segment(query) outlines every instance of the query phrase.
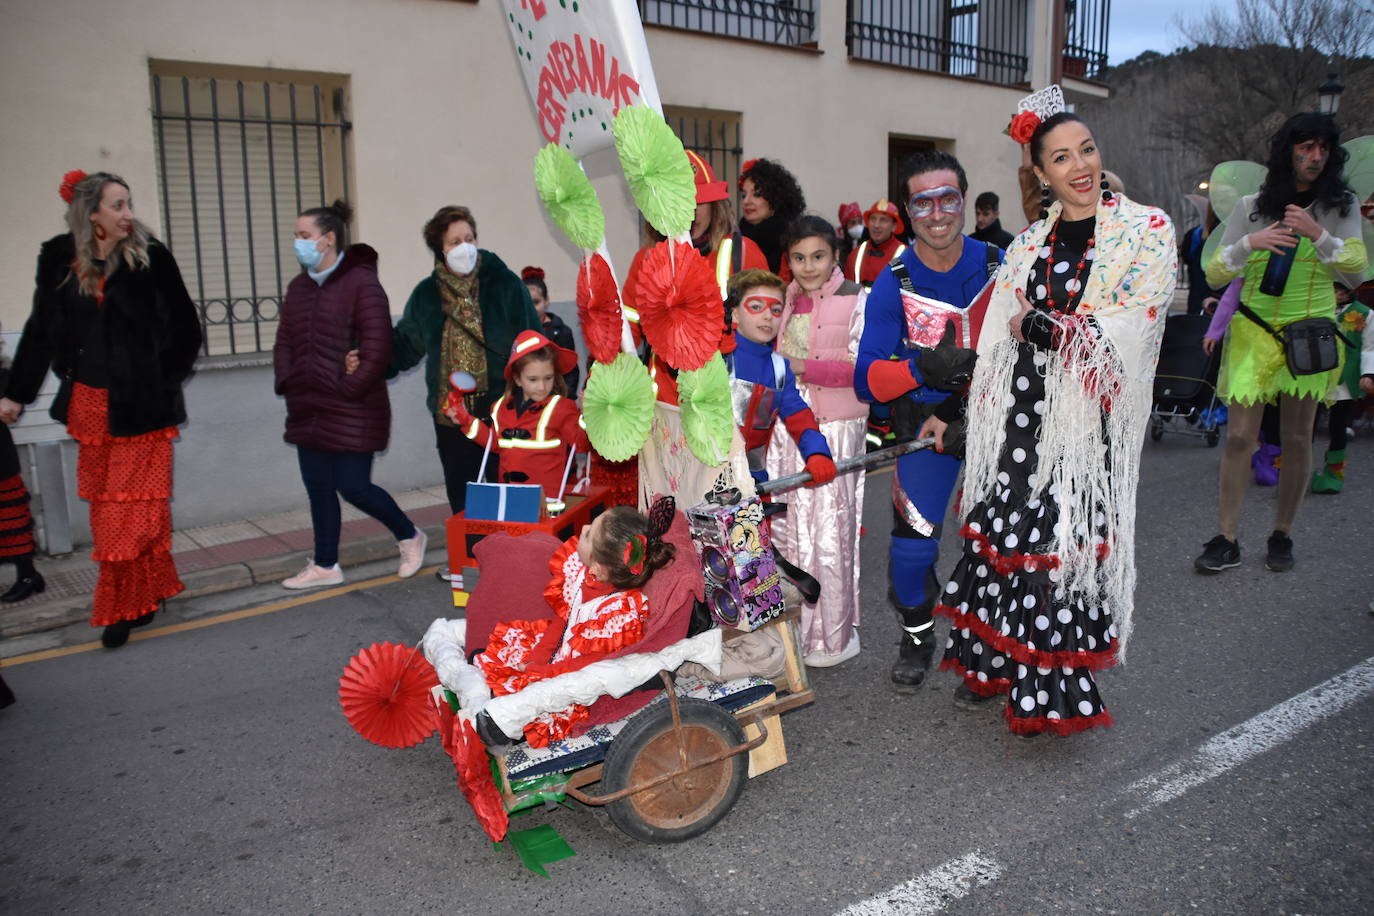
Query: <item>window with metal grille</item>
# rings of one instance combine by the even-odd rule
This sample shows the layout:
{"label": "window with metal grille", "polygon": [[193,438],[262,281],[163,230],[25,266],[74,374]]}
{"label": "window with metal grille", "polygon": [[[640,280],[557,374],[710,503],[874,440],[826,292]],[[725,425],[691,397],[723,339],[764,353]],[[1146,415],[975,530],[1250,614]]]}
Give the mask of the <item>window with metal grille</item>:
{"label": "window with metal grille", "polygon": [[742,118],[740,113],[715,110],[666,105],[663,109],[665,119],[686,148],[700,154],[715,172],[717,180],[726,181],[731,189],[737,219],[739,215],[739,191],[736,181],[739,175],[743,150],[742,143]]}
{"label": "window with metal grille", "polygon": [[1100,80],[1102,71],[1107,67],[1108,37],[1110,6],[1109,0],[1064,0],[1064,27],[1063,72],[1065,76],[1091,80]]}
{"label": "window with metal grille", "polygon": [[643,23],[783,45],[815,48],[815,0],[638,0]]}
{"label": "window with metal grille", "polygon": [[851,58],[973,78],[1005,85],[1021,85],[1028,79],[1028,0],[849,0],[847,20],[847,48]]}
{"label": "window with metal grille", "polygon": [[301,211],[349,196],[349,122],[346,115],[346,76],[153,61],[150,68],[153,120],[160,185],[163,240],[177,259],[190,293],[200,308],[207,356],[271,350],[286,286],[300,269],[293,252],[294,221]]}

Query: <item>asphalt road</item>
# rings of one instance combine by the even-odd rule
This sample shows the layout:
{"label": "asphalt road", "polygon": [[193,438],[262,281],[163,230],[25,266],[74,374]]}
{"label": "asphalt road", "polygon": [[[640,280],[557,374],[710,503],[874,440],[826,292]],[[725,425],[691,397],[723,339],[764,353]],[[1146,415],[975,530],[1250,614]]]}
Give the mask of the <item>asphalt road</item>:
{"label": "asphalt road", "polygon": [[915,697],[893,694],[886,680],[898,630],[884,603],[887,480],[870,478],[863,653],[844,667],[812,673],[818,702],[784,717],[790,764],[750,782],[732,814],[705,836],[674,848],[639,845],[618,832],[603,812],[580,807],[528,814],[517,825],[554,824],[578,853],[541,880],[485,839],[454,784],[452,769],[435,742],[401,752],[376,748],[353,734],[336,705],[337,675],[352,652],[377,640],[414,642],[447,599],[433,578],[382,586],[263,615],[4,669],[21,702],[0,714],[0,913],[374,913],[743,914],[915,913],[1367,914],[1374,899],[1374,757],[1374,616],[1369,541],[1374,510],[1374,449],[1367,438],[1351,443],[1348,491],[1339,497],[1308,497],[1296,536],[1297,568],[1280,576],[1261,567],[1275,494],[1252,489],[1242,529],[1243,567],[1217,577],[1195,576],[1190,561],[1215,528],[1215,449],[1172,435],[1145,448],[1138,537],[1138,621],[1127,664],[1100,679],[1116,728],[1065,739],[1014,740],[993,710],[967,714],[950,705],[954,677],[941,673]]}

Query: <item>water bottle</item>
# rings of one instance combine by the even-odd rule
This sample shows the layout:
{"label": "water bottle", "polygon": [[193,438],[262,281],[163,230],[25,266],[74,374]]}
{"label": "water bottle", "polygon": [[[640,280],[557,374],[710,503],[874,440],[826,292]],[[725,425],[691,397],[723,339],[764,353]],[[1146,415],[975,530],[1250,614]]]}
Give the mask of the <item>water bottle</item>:
{"label": "water bottle", "polygon": [[[1265,295],[1277,297],[1283,293],[1299,246],[1295,245],[1282,254],[1270,252],[1268,262],[1259,286],[1259,291]],[[1295,242],[1300,241],[1295,238]]]}

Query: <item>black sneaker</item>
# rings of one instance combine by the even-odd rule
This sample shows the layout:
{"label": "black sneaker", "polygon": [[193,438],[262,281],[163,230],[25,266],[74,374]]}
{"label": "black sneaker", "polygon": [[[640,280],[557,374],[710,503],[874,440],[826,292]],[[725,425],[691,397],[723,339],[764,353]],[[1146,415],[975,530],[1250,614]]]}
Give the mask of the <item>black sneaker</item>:
{"label": "black sneaker", "polygon": [[1237,542],[1229,540],[1219,534],[1205,544],[1203,554],[1195,560],[1195,570],[1201,573],[1216,573],[1240,565],[1240,551]]}
{"label": "black sneaker", "polygon": [[1294,567],[1293,544],[1291,537],[1276,530],[1270,535],[1267,545],[1266,568],[1275,572],[1285,572],[1290,570]]}

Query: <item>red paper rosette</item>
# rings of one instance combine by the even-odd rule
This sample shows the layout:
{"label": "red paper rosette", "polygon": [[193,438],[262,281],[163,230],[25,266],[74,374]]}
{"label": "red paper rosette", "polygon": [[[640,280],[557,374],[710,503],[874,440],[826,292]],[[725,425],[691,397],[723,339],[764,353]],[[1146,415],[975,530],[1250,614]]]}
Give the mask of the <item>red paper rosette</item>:
{"label": "red paper rosette", "polygon": [[718,348],[723,324],[721,295],[709,263],[692,245],[680,242],[666,241],[654,246],[643,258],[635,291],[635,301],[639,310],[641,327],[650,345],[672,367],[682,371],[699,370]]}
{"label": "red paper rosette", "polygon": [[345,715],[356,732],[364,738],[383,747],[395,748],[415,746],[433,734],[437,725],[437,714],[429,692],[439,682],[434,669],[417,649],[399,644],[379,643],[362,650],[349,661],[340,680],[339,699]]}
{"label": "red paper rosette", "polygon": [[620,349],[621,337],[621,306],[619,290],[609,265],[600,254],[591,254],[579,268],[576,291],[576,302],[579,320],[588,351],[597,362],[608,363],[614,360]]}
{"label": "red paper rosette", "polygon": [[455,716],[452,733],[453,759],[459,788],[468,801],[485,832],[493,842],[500,842],[505,837],[508,826],[508,818],[493,776],[489,755],[471,723],[463,718]]}

